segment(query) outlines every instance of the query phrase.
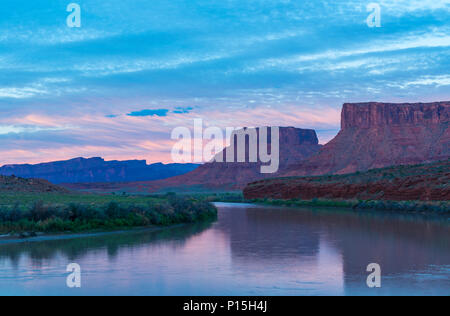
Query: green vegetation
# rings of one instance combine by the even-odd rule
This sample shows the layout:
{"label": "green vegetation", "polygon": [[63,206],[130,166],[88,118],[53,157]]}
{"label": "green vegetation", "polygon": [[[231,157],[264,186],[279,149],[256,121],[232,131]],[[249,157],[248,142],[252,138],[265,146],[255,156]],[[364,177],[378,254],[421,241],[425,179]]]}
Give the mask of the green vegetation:
{"label": "green vegetation", "polygon": [[158,196],[130,196],[78,194],[0,194],[0,234],[10,233],[14,234],[27,232],[32,234],[38,232],[75,232],[101,230],[112,230],[155,225],[164,226],[182,223],[191,223],[212,220],[217,217],[217,210],[212,204],[204,200],[196,199],[192,197],[169,194]]}
{"label": "green vegetation", "polygon": [[270,205],[281,206],[304,207],[326,207],[349,208],[354,208],[358,203],[358,201],[346,200],[333,200],[317,199],[307,200],[293,199],[287,200],[273,199],[269,199],[263,198],[265,199],[254,199],[247,201],[252,203]]}
{"label": "green vegetation", "polygon": [[217,202],[236,203],[246,203],[250,202],[246,200],[245,199],[242,193],[235,193],[229,192],[231,193],[221,193],[201,194],[193,195],[198,199],[199,199],[210,202]]}
{"label": "green vegetation", "polygon": [[178,196],[182,196],[192,198],[196,200],[208,202],[217,202],[240,203],[248,203],[249,201],[244,198],[242,192],[231,192],[199,193],[179,193],[169,192],[164,195],[159,193],[154,194],[150,195],[147,195],[147,197],[152,198],[160,198],[166,195],[175,194]]}
{"label": "green vegetation", "polygon": [[289,200],[269,199],[253,199],[246,201],[251,203],[271,205],[281,206],[304,207],[326,207],[347,208],[351,208],[355,210],[379,210],[403,212],[430,213],[441,214],[450,214],[450,203],[447,201],[434,202],[412,201],[396,201],[374,200],[365,201],[357,200],[333,200],[319,199],[305,200],[293,199]]}
{"label": "green vegetation", "polygon": [[371,209],[392,211],[425,213],[446,214],[450,214],[450,203],[447,201],[434,202],[412,201],[394,201],[374,200],[369,201],[361,201],[353,208],[358,209]]}
{"label": "green vegetation", "polygon": [[0,195],[0,208],[6,206],[13,205],[19,201],[20,207],[30,207],[37,201],[42,200],[45,204],[60,205],[64,205],[72,203],[83,204],[96,204],[94,205],[105,204],[111,202],[116,202],[120,204],[145,204],[156,202],[166,198],[165,195],[152,196],[134,195],[128,195],[124,194],[116,195],[78,194],[80,193],[67,194],[49,193],[41,193],[37,194],[31,193],[2,193]]}
{"label": "green vegetation", "polygon": [[[242,193],[234,193],[231,192],[227,193],[197,194],[189,196],[199,201],[214,202],[239,203],[249,203],[278,206],[301,207],[315,207],[320,208],[324,207],[339,208],[350,208],[356,210],[379,210],[403,212],[450,214],[450,201],[432,201],[428,202],[422,201],[398,201],[376,200],[359,200],[327,199],[315,198],[310,200],[294,199],[290,199],[286,200],[265,198],[261,199],[245,199]],[[154,198],[162,195],[153,195]]]}

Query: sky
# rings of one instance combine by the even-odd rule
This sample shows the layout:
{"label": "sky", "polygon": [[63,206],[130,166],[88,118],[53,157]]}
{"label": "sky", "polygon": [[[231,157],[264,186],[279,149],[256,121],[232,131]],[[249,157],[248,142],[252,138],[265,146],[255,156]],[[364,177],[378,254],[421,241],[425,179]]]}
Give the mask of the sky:
{"label": "sky", "polygon": [[[321,143],[325,143],[337,134],[340,124],[340,110],[344,102],[421,102],[450,100],[450,0],[376,0],[366,1],[344,0],[319,1],[283,0],[2,0],[0,18],[0,164],[29,163],[98,156],[108,159],[145,159],[149,162],[171,162],[171,131],[178,126],[193,128],[194,118],[202,118],[205,126],[232,127],[255,126],[291,126],[316,129]],[[79,4],[81,11],[81,28],[67,27],[67,7],[71,2]],[[369,3],[380,4],[381,27],[369,27],[366,20],[370,13],[366,10]]]}

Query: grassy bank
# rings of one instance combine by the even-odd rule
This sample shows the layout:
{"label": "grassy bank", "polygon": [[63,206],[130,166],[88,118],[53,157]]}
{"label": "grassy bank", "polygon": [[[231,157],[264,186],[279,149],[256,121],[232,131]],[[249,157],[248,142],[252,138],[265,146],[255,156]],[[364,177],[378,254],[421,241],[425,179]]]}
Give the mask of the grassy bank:
{"label": "grassy bank", "polygon": [[302,200],[294,199],[288,200],[266,199],[254,199],[245,201],[258,204],[281,206],[304,207],[326,207],[347,208],[351,208],[355,210],[378,210],[404,212],[426,213],[443,214],[450,214],[450,203],[447,201],[435,201],[431,202],[413,201],[396,201],[374,200],[367,201],[355,200],[330,200],[322,199]]}
{"label": "grassy bank", "polygon": [[212,204],[206,201],[186,196],[179,196],[172,194],[148,197],[144,196],[131,196],[68,194],[0,194],[0,234],[23,234],[32,235],[38,232],[50,233],[61,232],[77,232],[101,230],[112,230],[136,227],[142,227],[155,225],[160,226],[165,226],[183,223],[191,223],[212,220],[217,217],[217,210]]}
{"label": "grassy bank", "polygon": [[215,194],[199,194],[194,197],[199,200],[211,202],[248,203],[279,206],[306,207],[323,207],[346,208],[351,208],[357,210],[379,210],[405,212],[427,213],[442,214],[450,214],[450,201],[432,201],[428,202],[420,201],[397,201],[375,200],[355,200],[321,199],[315,198],[310,200],[292,199],[287,200],[275,199],[245,199],[242,193],[219,193]]}

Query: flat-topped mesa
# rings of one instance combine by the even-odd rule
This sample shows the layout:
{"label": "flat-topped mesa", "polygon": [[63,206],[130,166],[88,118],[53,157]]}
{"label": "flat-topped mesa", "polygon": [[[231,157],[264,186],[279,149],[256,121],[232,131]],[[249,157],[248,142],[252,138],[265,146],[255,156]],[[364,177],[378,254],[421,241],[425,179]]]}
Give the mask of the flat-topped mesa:
{"label": "flat-topped mesa", "polygon": [[297,175],[302,176],[309,175],[340,174],[402,164],[416,164],[447,159],[450,157],[450,102],[445,102],[404,104],[380,103],[347,103],[343,105],[342,114],[341,130],[336,137],[324,146],[319,153],[302,162],[292,165],[284,175]]}
{"label": "flat-topped mesa", "polygon": [[291,127],[280,127],[280,144],[291,144],[318,145],[319,141],[315,130],[309,129],[302,129]]}
{"label": "flat-topped mesa", "polygon": [[[279,131],[279,143],[282,144],[299,145],[303,144],[308,145],[318,145],[319,141],[315,130],[309,129],[304,129],[292,127],[278,127]],[[271,127],[245,127],[241,130],[236,131],[238,132],[244,130],[255,130],[258,140],[260,135],[260,128],[266,128],[267,130],[268,143],[271,143]]]}
{"label": "flat-topped mesa", "polygon": [[341,126],[342,130],[350,128],[374,128],[386,126],[405,125],[416,125],[429,126],[450,122],[450,101],[443,102],[423,103],[398,103],[400,104],[371,102],[365,103],[345,103],[343,106],[341,121]]}
{"label": "flat-topped mesa", "polygon": [[292,127],[279,127],[280,167],[280,171],[284,169],[289,165],[296,162],[305,160],[306,159],[319,151],[322,145],[319,145],[319,141],[315,130],[309,129],[304,129]]}
{"label": "flat-topped mesa", "polygon": [[[222,162],[218,161],[214,161],[206,163],[190,173],[164,180],[154,182],[149,185],[149,190],[158,190],[165,187],[176,188],[187,188],[199,185],[205,188],[213,189],[225,187],[228,189],[237,189],[245,187],[247,183],[264,178],[276,176],[278,173],[261,173],[261,166],[269,163],[262,163],[259,158],[257,162],[249,162],[248,156],[249,150],[249,141],[245,141],[245,162],[237,162],[237,143],[235,139],[234,162],[226,162],[226,151],[232,147],[228,147],[216,155],[222,158]],[[279,127],[279,172],[287,168],[288,165],[302,161],[318,152],[322,146],[319,143],[317,135],[315,131],[310,129],[303,129],[292,127]],[[268,138],[267,143],[269,151],[271,152],[271,128],[267,128],[267,134]],[[250,133],[256,131],[258,143],[260,135],[259,131],[260,127],[248,128]]]}
{"label": "flat-topped mesa", "polygon": [[[281,155],[280,163],[283,168],[286,162],[297,159],[303,160],[305,156],[309,156],[320,148],[319,141],[315,130],[307,129],[303,129],[292,127],[277,127],[279,132],[278,145],[279,143],[280,157]],[[272,142],[271,137],[273,127],[245,127],[235,131],[230,139],[230,143],[234,143],[234,149],[230,151],[232,144],[217,154],[218,162],[214,160],[205,164],[214,163],[227,163],[228,159],[233,161],[229,163],[234,163],[238,162],[237,157],[237,153],[245,149],[245,163],[251,163],[249,157],[250,143],[250,135],[256,136],[255,140],[252,147],[254,149],[257,156],[259,155],[260,138],[262,134],[260,130],[265,128],[267,133],[263,135],[267,135],[266,144],[267,142],[268,151],[271,152],[271,146]],[[245,148],[239,148],[243,145],[241,143],[244,139],[245,136]],[[231,159],[233,157],[227,157],[230,153],[234,153],[234,159]],[[234,136],[234,142],[232,140]]]}

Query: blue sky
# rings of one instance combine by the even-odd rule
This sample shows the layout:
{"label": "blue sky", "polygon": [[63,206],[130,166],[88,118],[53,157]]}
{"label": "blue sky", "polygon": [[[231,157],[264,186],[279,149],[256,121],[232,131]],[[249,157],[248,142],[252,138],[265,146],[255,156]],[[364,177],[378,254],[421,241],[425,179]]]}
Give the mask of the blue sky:
{"label": "blue sky", "polygon": [[[224,127],[231,126],[280,125],[316,129],[323,144],[338,132],[341,103],[365,101],[417,102],[450,100],[450,0],[295,1],[287,0],[151,0],[69,0],[3,0],[0,18],[0,164],[47,161],[82,156],[102,156],[108,159],[127,159],[134,158],[170,162],[170,131],[177,126],[192,127],[194,118],[203,118],[207,125]],[[81,6],[82,28],[68,28],[66,7],[73,1]],[[368,28],[366,7],[371,1],[381,5],[381,28]]]}

